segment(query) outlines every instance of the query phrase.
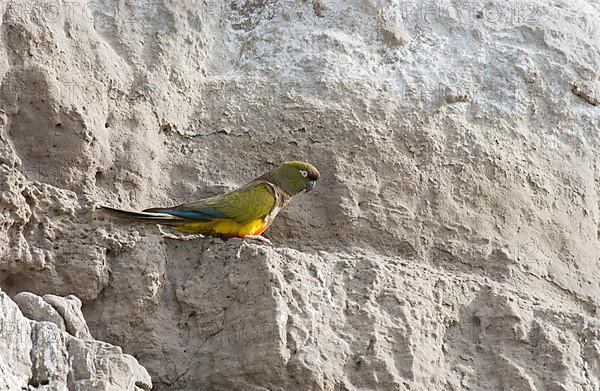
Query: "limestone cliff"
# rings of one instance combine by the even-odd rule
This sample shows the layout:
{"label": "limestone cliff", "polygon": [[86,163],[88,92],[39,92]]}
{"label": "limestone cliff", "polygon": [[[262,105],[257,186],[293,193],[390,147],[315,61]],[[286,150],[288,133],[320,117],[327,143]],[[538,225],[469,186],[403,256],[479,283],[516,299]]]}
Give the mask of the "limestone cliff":
{"label": "limestone cliff", "polygon": [[[103,0],[91,2],[12,0],[0,4],[0,288],[15,300],[21,292],[79,297],[92,337],[120,346],[149,371],[155,390],[595,390],[600,386],[599,287],[600,233],[600,6],[593,0],[407,2],[391,0],[232,0],[141,1]],[[183,242],[162,239],[154,227],[124,226],[107,219],[94,208],[100,204],[136,209],[179,203],[231,189],[288,159],[312,161],[323,174],[317,189],[294,200],[267,233],[273,248],[251,242],[211,239]],[[30,376],[36,331],[23,330],[23,349],[0,357],[2,363],[17,353],[25,360],[9,373],[16,384]],[[46,326],[60,339],[65,335],[59,326]]]}

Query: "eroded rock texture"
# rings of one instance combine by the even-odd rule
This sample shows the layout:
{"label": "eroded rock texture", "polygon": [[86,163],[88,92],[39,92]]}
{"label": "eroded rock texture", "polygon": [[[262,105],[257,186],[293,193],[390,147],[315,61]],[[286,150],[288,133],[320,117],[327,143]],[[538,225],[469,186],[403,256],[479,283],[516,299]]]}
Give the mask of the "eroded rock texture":
{"label": "eroded rock texture", "polygon": [[70,390],[77,391],[100,390],[129,390],[133,391],[150,390],[152,386],[150,377],[145,369],[137,363],[135,358],[122,352],[121,348],[91,338],[81,311],[81,302],[74,296],[64,298],[47,294],[44,298],[28,292],[19,293],[15,298],[16,304],[5,293],[0,291],[0,390],[40,390],[55,391]]}
{"label": "eroded rock texture", "polygon": [[[148,369],[157,390],[594,390],[600,387],[598,326],[600,238],[600,181],[598,88],[600,77],[600,9],[596,1],[474,1],[432,2],[311,0],[307,1],[150,1],[40,2],[11,0],[0,3],[0,287],[20,303],[20,291],[42,296],[22,307],[54,325],[51,331],[38,327],[24,334],[59,339],[63,329],[87,342],[88,329],[67,319],[80,319],[75,298],[58,309],[45,295],[79,297],[92,336],[122,347]],[[136,209],[183,202],[230,189],[291,158],[312,161],[324,176],[317,189],[294,200],[266,234],[276,243],[272,249],[242,240],[177,242],[161,238],[154,227],[126,226],[111,222],[93,208],[99,204]],[[38,364],[10,358],[36,351],[25,342],[2,359],[15,365],[6,379],[19,385]],[[37,378],[64,380],[64,371],[40,369]],[[62,352],[48,351],[60,368]],[[86,346],[74,344],[69,354],[77,355]]]}

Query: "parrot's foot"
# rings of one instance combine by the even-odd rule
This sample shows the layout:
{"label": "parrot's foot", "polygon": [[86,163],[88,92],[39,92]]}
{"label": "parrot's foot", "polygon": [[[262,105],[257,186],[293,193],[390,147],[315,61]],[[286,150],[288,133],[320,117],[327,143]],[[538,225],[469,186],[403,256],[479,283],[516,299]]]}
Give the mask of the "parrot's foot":
{"label": "parrot's foot", "polygon": [[270,246],[272,246],[272,242],[267,238],[261,235],[248,235],[244,236],[244,239],[252,239],[257,240]]}
{"label": "parrot's foot", "polygon": [[159,225],[158,227],[160,232],[161,236],[165,238],[177,240],[193,240],[204,237],[204,235],[200,234],[185,235],[185,234],[181,235],[177,235],[163,230],[163,227]]}

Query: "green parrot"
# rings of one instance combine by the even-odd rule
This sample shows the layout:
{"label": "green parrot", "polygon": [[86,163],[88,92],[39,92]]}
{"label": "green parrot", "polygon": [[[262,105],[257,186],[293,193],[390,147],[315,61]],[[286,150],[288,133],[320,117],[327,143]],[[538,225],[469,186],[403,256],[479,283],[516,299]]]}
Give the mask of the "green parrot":
{"label": "green parrot", "polygon": [[167,226],[176,231],[187,234],[199,234],[203,236],[236,237],[255,239],[270,244],[269,240],[261,235],[272,223],[280,210],[285,207],[292,197],[300,192],[313,190],[320,175],[319,171],[311,164],[299,161],[289,161],[255,179],[247,184],[228,193],[187,203],[172,207],[146,209],[141,212],[133,212],[102,206],[103,209],[116,216],[128,220],[156,224],[160,226]]}

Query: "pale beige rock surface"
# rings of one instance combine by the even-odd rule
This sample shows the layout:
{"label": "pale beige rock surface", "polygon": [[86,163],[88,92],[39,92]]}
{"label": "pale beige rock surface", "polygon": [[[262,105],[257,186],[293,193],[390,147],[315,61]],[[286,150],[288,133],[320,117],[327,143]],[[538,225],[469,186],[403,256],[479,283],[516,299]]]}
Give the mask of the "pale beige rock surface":
{"label": "pale beige rock surface", "polygon": [[[119,347],[82,335],[81,331],[72,327],[71,322],[88,329],[81,314],[62,318],[56,310],[51,320],[37,321],[51,312],[42,303],[46,301],[30,292],[23,292],[17,295],[20,304],[33,319],[25,317],[17,305],[4,292],[0,291],[0,389],[8,391],[30,390],[59,391],[121,390],[134,391],[150,390],[152,386],[150,377],[145,369],[131,356],[123,353]],[[78,302],[75,297],[64,298],[48,295],[53,309]],[[79,336],[73,335],[72,330],[76,331]],[[64,331],[65,323],[68,331]]]}
{"label": "pale beige rock surface", "polygon": [[[600,77],[600,7],[596,1],[474,1],[432,2],[311,0],[307,1],[153,1],[39,2],[15,0],[0,2],[0,287],[12,297],[23,291],[80,298],[91,336],[120,346],[148,369],[157,390],[594,390],[600,387],[598,308],[600,297],[600,182],[598,85]],[[177,203],[231,189],[285,160],[306,159],[319,167],[323,178],[317,189],[294,200],[268,232],[273,249],[240,240],[177,242],[161,238],[154,227],[128,227],[113,223],[92,208],[99,203],[134,209]],[[11,353],[11,382],[30,378],[29,346]]]}
{"label": "pale beige rock surface", "polygon": [[27,387],[28,381],[32,376],[32,364],[30,353],[32,348],[31,333],[31,324],[23,317],[15,303],[5,294],[0,291],[0,324],[1,328],[0,341],[0,389],[6,390],[11,389],[17,389],[22,386]]}
{"label": "pale beige rock surface", "polygon": [[41,297],[29,292],[21,292],[12,298],[26,318],[40,322],[49,322],[53,323],[62,331],[66,331],[65,322],[63,318],[55,308]]}

